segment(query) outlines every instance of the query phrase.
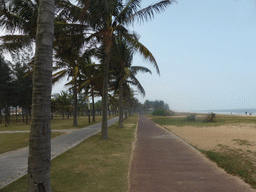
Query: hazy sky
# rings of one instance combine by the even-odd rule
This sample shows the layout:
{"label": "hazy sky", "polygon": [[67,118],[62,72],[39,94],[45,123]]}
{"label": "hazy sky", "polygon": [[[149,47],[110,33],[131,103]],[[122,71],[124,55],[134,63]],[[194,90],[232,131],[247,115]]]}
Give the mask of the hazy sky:
{"label": "hazy sky", "polygon": [[[137,24],[130,29],[138,32],[141,36],[140,41],[152,52],[156,59],[160,68],[161,76],[159,77],[152,66],[136,55],[133,62],[134,65],[142,65],[148,67],[152,70],[153,75],[147,74],[138,75],[138,78],[146,91],[145,99],[138,95],[137,97],[142,103],[146,100],[163,100],[170,105],[171,110],[181,111],[223,109],[244,108],[256,108],[256,1],[252,0],[177,0],[177,2],[170,6],[165,12],[156,15],[154,20],[148,22],[141,25]],[[53,87],[53,94],[63,89],[63,83]],[[149,5],[159,0],[143,0],[144,6]]]}
{"label": "hazy sky", "polygon": [[[137,76],[147,92],[145,98],[138,96],[139,100],[143,103],[146,99],[153,100],[163,100],[168,103],[171,109],[180,111],[222,109],[245,108],[256,107],[256,6],[255,1],[245,0],[209,0],[205,1],[199,0],[179,0],[178,2],[170,6],[165,12],[155,16],[155,20],[139,25],[135,25],[133,29],[141,35],[140,41],[152,52],[158,63],[161,73],[161,77],[157,76],[155,70],[137,56],[134,59],[134,65],[143,65],[149,67],[154,71],[153,75],[146,74]],[[153,2],[149,0],[145,0],[146,5]]]}

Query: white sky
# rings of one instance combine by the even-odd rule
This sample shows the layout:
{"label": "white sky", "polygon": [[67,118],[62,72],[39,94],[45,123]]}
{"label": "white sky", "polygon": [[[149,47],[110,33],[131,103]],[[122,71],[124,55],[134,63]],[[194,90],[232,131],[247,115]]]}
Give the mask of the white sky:
{"label": "white sky", "polygon": [[[160,99],[168,103],[171,109],[180,111],[201,110],[242,108],[251,108],[256,107],[256,17],[256,6],[254,1],[246,0],[209,0],[205,1],[199,0],[179,0],[177,4],[171,5],[164,13],[157,15],[153,21],[140,25],[136,25],[133,29],[141,35],[140,41],[152,52],[157,60],[161,73],[159,78],[155,72],[152,76],[147,74],[138,76],[146,91],[146,98],[139,97],[139,101]],[[134,58],[134,64],[139,65],[150,66],[138,57]]]}
{"label": "white sky", "polygon": [[[161,76],[159,77],[151,66],[136,55],[134,59],[134,65],[142,65],[152,69],[153,75],[145,74],[137,76],[146,91],[146,97],[137,96],[141,102],[147,100],[163,100],[170,105],[171,110],[181,111],[223,109],[244,108],[256,108],[256,2],[252,0],[209,0],[205,1],[199,0],[178,0],[178,2],[170,6],[165,12],[155,15],[155,19],[146,23],[130,28],[141,35],[140,41],[152,52],[156,59],[160,68]],[[63,89],[64,82],[53,87],[53,94]],[[144,5],[149,5],[157,1],[147,0],[143,0]]]}

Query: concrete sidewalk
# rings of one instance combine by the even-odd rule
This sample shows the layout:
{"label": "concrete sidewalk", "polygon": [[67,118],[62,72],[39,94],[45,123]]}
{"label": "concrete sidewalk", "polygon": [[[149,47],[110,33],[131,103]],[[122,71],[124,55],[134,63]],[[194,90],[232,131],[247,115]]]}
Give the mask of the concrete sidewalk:
{"label": "concrete sidewalk", "polygon": [[239,178],[228,174],[222,169],[218,168],[215,163],[212,162],[199,152],[188,144],[168,131],[158,126],[153,122],[142,115],[139,120],[137,132],[137,139],[135,146],[130,172],[130,192],[245,192],[256,191],[252,189]]}
{"label": "concrete sidewalk", "polygon": [[[0,189],[14,181],[23,176],[27,173],[28,159],[28,147],[9,152],[0,155]],[[63,153],[69,149],[74,147],[83,141],[87,138],[100,132],[101,128],[101,122],[84,128],[70,131],[66,134],[57,137],[51,140],[51,144],[52,148],[51,149],[51,157],[52,159]],[[108,120],[108,126],[112,125],[118,121],[118,117]]]}

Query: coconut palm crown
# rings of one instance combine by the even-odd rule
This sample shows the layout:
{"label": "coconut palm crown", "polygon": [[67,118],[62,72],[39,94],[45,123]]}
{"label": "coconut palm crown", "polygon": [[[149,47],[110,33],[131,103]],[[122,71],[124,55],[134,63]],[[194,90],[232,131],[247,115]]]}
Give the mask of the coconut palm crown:
{"label": "coconut palm crown", "polygon": [[110,59],[110,51],[114,41],[119,36],[121,36],[134,47],[136,51],[137,51],[156,68],[157,72],[160,73],[157,63],[152,53],[141,43],[139,41],[135,33],[129,31],[126,26],[128,26],[136,21],[143,22],[153,18],[155,13],[159,13],[165,10],[166,7],[176,1],[173,0],[164,0],[157,3],[149,6],[145,8],[141,9],[141,4],[142,0],[129,0],[125,2],[121,0],[96,0],[92,1],[88,0],[79,0],[78,3],[82,7],[84,11],[83,15],[87,15],[86,19],[88,19],[90,25],[94,30],[96,32],[89,36],[88,39],[89,40],[96,38],[101,43],[104,55],[103,60],[103,94],[102,98],[103,104],[102,135],[102,139],[108,139],[107,130],[107,126],[108,84],[108,70]]}

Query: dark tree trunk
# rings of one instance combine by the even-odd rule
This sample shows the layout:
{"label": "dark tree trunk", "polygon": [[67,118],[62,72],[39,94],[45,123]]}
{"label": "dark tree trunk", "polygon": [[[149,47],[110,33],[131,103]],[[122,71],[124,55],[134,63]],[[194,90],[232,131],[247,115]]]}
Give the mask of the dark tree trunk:
{"label": "dark tree trunk", "polygon": [[8,110],[8,106],[6,106],[5,109],[5,126],[9,125],[9,119],[8,114],[9,114]]}
{"label": "dark tree trunk", "polygon": [[8,109],[8,122],[9,120],[8,125],[10,121],[11,123],[11,117],[10,119],[11,115],[11,112],[9,106]]}
{"label": "dark tree trunk", "polygon": [[25,122],[24,109],[24,107],[22,107],[22,112],[23,122]]}
{"label": "dark tree trunk", "polygon": [[103,86],[102,103],[102,110],[103,108],[102,115],[102,130],[101,128],[102,135],[102,139],[108,139],[107,121],[108,103],[108,70],[109,64],[110,52],[108,47],[105,43],[104,48],[104,53],[103,70]]}
{"label": "dark tree trunk", "polygon": [[28,108],[26,106],[26,124],[28,124]]}
{"label": "dark tree trunk", "polygon": [[40,0],[39,2],[37,22],[36,47],[35,59],[34,63],[33,72],[32,116],[32,120],[30,134],[29,144],[28,173],[27,192],[51,192],[50,168],[51,162],[51,99],[52,77],[52,46],[54,30],[54,22],[55,4],[54,0]]}
{"label": "dark tree trunk", "polygon": [[88,110],[88,123],[90,123],[90,110]]}
{"label": "dark tree trunk", "polygon": [[74,112],[73,116],[74,114],[73,119],[73,126],[78,126],[77,119],[77,88],[76,77],[74,77],[74,110],[73,114]]}
{"label": "dark tree trunk", "polygon": [[123,97],[123,82],[122,77],[119,82],[119,127],[122,128],[123,128],[123,105],[122,101]]}
{"label": "dark tree trunk", "polygon": [[92,104],[93,112],[92,110],[93,114],[92,113],[93,116],[93,122],[95,122],[95,109],[94,96],[94,92],[93,88],[91,88],[92,90]]}
{"label": "dark tree trunk", "polygon": [[17,115],[18,117],[17,110],[17,105],[16,107],[16,115],[15,113],[16,117],[16,123],[18,120]]}
{"label": "dark tree trunk", "polygon": [[31,108],[29,106],[28,110],[30,119],[31,121],[31,115],[32,117],[31,112]]}
{"label": "dark tree trunk", "polygon": [[0,109],[0,124],[2,124],[2,111]]}

